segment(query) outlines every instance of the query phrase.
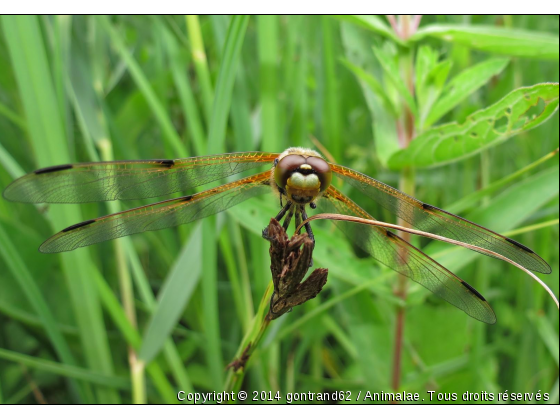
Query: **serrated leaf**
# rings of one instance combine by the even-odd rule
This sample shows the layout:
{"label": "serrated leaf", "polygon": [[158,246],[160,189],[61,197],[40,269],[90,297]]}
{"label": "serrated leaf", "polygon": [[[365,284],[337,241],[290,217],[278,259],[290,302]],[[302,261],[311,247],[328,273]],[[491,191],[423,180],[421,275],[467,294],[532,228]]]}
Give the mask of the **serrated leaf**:
{"label": "serrated leaf", "polygon": [[400,76],[400,72],[396,62],[387,52],[380,48],[372,47],[375,55],[379,61],[384,71],[384,75],[390,80],[403,98],[414,115],[417,115],[417,108],[413,96]]}
{"label": "serrated leaf", "polygon": [[515,29],[500,28],[489,26],[434,25],[430,25],[420,29],[408,40],[412,42],[418,41],[427,36],[458,44],[465,45],[473,49],[504,55],[552,60],[559,60],[559,39],[557,35],[545,33]]}
{"label": "serrated leaf", "polygon": [[391,28],[383,22],[383,20],[376,16],[372,15],[335,15],[334,17],[340,20],[349,22],[374,32],[391,39],[399,44],[403,44],[403,40],[399,38]]}
{"label": "serrated leaf", "polygon": [[433,107],[429,113],[424,123],[426,127],[430,126],[475,91],[485,84],[489,79],[498,74],[505,68],[510,59],[503,59],[490,59],[480,63],[465,70],[452,79],[445,88],[440,98]]}
{"label": "serrated leaf", "polygon": [[[413,140],[408,148],[397,152],[389,159],[389,166],[393,168],[401,168],[406,166],[421,167],[431,167],[441,165],[462,159],[475,154],[486,148],[496,145],[515,135],[540,125],[556,112],[558,105],[559,87],[558,83],[545,83],[516,89],[496,103],[487,108],[476,112],[467,117],[463,125],[456,122],[431,128]],[[541,112],[537,110],[540,104],[545,105]]]}

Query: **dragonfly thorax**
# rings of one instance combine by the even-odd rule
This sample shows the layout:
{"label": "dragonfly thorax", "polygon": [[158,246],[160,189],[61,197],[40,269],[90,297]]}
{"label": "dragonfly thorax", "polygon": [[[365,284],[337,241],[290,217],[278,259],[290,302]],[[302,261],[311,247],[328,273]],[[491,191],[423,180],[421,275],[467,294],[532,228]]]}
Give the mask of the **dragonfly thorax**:
{"label": "dragonfly thorax", "polygon": [[279,158],[274,169],[274,180],[281,191],[285,192],[289,200],[293,201],[298,204],[307,204],[312,202],[323,192],[327,189],[330,184],[332,177],[330,165],[315,152],[310,150],[298,148],[290,148],[283,153]]}

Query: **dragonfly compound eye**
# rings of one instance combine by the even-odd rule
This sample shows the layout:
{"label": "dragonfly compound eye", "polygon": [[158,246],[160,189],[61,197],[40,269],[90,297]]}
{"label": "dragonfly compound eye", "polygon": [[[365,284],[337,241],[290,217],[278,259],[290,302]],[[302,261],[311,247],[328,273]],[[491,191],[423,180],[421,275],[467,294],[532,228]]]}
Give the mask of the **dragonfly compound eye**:
{"label": "dragonfly compound eye", "polygon": [[286,188],[288,180],[295,172],[299,170],[300,166],[305,164],[306,160],[303,156],[299,155],[287,155],[280,160],[276,166],[274,174],[276,184],[281,188],[284,189]]}
{"label": "dragonfly compound eye", "polygon": [[286,191],[289,198],[299,204],[305,204],[310,202],[316,198],[318,194],[326,190],[331,183],[332,175],[330,165],[320,157],[295,154],[284,156],[275,167],[275,181],[280,188]]}
{"label": "dragonfly compound eye", "polygon": [[307,161],[306,163],[312,167],[314,172],[317,176],[320,182],[320,191],[322,192],[326,190],[330,186],[332,178],[332,173],[330,165],[326,161],[319,157],[312,157],[307,157]]}

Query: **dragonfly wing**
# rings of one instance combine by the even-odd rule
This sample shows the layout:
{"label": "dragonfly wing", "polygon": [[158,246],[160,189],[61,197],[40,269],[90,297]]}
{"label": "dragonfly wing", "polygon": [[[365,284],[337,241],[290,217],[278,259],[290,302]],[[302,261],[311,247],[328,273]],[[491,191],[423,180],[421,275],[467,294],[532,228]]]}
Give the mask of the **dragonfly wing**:
{"label": "dragonfly wing", "polygon": [[279,154],[259,152],[244,152],[170,160],[151,160],[98,162],[61,165],[37,170],[14,181],[6,189],[3,195],[7,200],[31,203],[79,203],[157,197],[199,186],[235,174],[273,162]]}
{"label": "dragonfly wing", "polygon": [[42,253],[55,253],[69,251],[101,242],[146,231],[158,230],[192,222],[223,211],[252,197],[271,191],[269,183],[269,172],[267,171],[196,194],[175,199],[167,200],[79,223],[65,229],[46,240],[39,249]]}
{"label": "dragonfly wing", "polygon": [[513,240],[453,214],[433,206],[424,203],[392,187],[356,171],[339,165],[331,164],[332,170],[336,175],[391,212],[409,223],[417,229],[456,240],[495,252],[512,260],[530,270],[547,274],[551,272],[550,266],[537,254],[523,245]]}
{"label": "dragonfly wing", "polygon": [[[420,284],[432,292],[476,319],[486,323],[492,324],[496,322],[496,318],[492,309],[484,297],[471,286],[421,251],[395,234],[381,227],[372,226],[340,221],[335,223],[348,237],[352,241],[378,261],[401,274]],[[317,204],[321,212],[337,213],[369,219],[374,219],[368,213],[334,187],[330,186]]]}

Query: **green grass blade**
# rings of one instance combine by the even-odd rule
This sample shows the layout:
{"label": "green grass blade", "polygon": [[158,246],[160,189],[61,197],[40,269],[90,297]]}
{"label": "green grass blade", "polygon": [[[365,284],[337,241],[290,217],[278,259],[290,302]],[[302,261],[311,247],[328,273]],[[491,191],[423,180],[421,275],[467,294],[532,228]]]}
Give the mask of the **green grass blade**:
{"label": "green grass blade", "polygon": [[341,101],[339,95],[339,86],[336,68],[337,61],[335,57],[337,53],[335,48],[336,42],[335,36],[338,22],[334,21],[329,17],[322,16],[321,19],[321,27],[323,34],[323,53],[324,81],[324,95],[323,116],[324,126],[322,129],[324,134],[322,141],[336,161],[340,160],[342,156],[341,143],[342,122],[340,118],[341,113],[339,108]]}
{"label": "green grass blade", "polygon": [[[68,365],[77,365],[76,360],[71,352],[69,347],[57,324],[56,320],[43,297],[41,292],[34,281],[25,264],[0,222],[0,253],[13,275],[18,282],[22,290],[38,316],[41,323],[45,329],[58,355],[62,362]],[[83,390],[80,389],[81,396],[84,398]]]}
{"label": "green grass blade", "polygon": [[517,29],[511,29],[487,26],[436,25],[424,26],[414,35],[410,38],[410,42],[416,42],[426,37],[431,37],[466,46],[470,48],[497,54],[540,59],[545,60],[559,60],[559,36],[553,34]]}
{"label": "green grass blade", "polygon": [[182,105],[187,127],[193,141],[195,154],[199,156],[205,154],[206,144],[206,138],[203,125],[199,113],[195,99],[187,76],[184,72],[185,62],[180,59],[179,48],[176,42],[166,29],[162,29],[162,31],[169,57],[168,57],[170,64],[174,82],[177,88],[178,95]]}
{"label": "green grass blade", "polygon": [[[203,255],[202,262],[205,269],[203,283],[203,294],[205,330],[207,337],[207,361],[214,388],[219,389],[223,382],[223,360],[220,342],[220,335],[218,307],[217,269],[216,216],[205,219],[202,223],[202,233],[203,237],[202,246]],[[208,137],[208,154],[215,154],[223,151],[224,147],[227,118],[229,113],[234,82],[241,49],[249,18],[248,16],[234,16],[231,20],[226,39],[216,85],[211,121]]]}
{"label": "green grass blade", "polygon": [[282,148],[279,136],[281,132],[278,122],[278,71],[277,58],[279,29],[278,28],[278,16],[270,15],[261,15],[257,17],[258,33],[258,49],[260,65],[259,71],[260,81],[260,100],[262,107],[262,118],[263,136],[261,146],[261,150],[268,151],[278,151]]}
{"label": "green grass blade", "polygon": [[130,389],[128,378],[120,377],[109,375],[101,374],[95,371],[90,370],[75,366],[54,362],[47,360],[22,354],[5,349],[0,349],[0,358],[10,361],[22,364],[31,368],[41,370],[59,375],[65,377],[86,381],[99,386],[126,390]]}
{"label": "green grass blade", "polygon": [[158,300],[143,337],[142,344],[138,356],[146,363],[150,363],[163,347],[188,303],[199,281],[202,270],[201,262],[202,256],[199,245],[202,239],[202,230],[200,225],[195,228],[165,280],[158,296]]}
{"label": "green grass blade", "polygon": [[113,27],[106,16],[98,16],[97,18],[102,28],[108,33],[118,52],[126,64],[130,73],[144,96],[154,115],[162,131],[164,138],[170,144],[177,156],[187,156],[185,148],[173,125],[165,108],[158,98],[142,70],[124,43],[121,37]]}
{"label": "green grass blade", "polygon": [[498,190],[502,187],[517,179],[531,170],[552,158],[558,154],[558,149],[557,149],[521,169],[490,184],[485,187],[474,192],[447,206],[446,207],[446,211],[458,214],[475,205],[486,196]]}
{"label": "green grass blade", "polygon": [[[36,18],[31,16],[2,17],[2,25],[8,45],[13,66],[16,70],[16,76],[28,123],[30,137],[40,166],[46,166],[68,162],[68,153],[62,121],[62,115],[58,106],[39,26]],[[61,256],[64,275],[71,293],[73,306],[80,329],[84,353],[89,366],[106,374],[113,374],[113,367],[99,303],[95,288],[88,276],[92,264],[86,250]],[[67,226],[69,222],[82,220],[79,210],[74,207],[56,207],[50,211],[55,231]],[[99,389],[98,396],[102,402],[119,402],[118,394],[110,390]]]}
{"label": "green grass blade", "polygon": [[531,314],[530,319],[536,328],[539,335],[541,339],[547,348],[554,360],[558,367],[560,362],[559,349],[558,345],[559,339],[558,333],[554,327],[548,319],[538,315],[539,314]]}
{"label": "green grass blade", "polygon": [[191,51],[194,64],[199,83],[200,83],[202,96],[202,102],[207,123],[210,124],[214,99],[214,95],[211,78],[208,66],[204,43],[199,21],[198,16],[196,15],[187,15],[186,20],[187,28],[191,45]]}

